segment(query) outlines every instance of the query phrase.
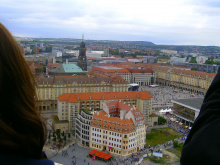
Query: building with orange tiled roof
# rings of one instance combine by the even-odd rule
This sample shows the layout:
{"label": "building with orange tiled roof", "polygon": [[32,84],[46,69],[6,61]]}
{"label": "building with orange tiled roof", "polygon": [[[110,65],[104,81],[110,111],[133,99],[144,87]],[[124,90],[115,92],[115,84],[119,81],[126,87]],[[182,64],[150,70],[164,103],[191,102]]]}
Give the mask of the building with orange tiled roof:
{"label": "building with orange tiled roof", "polygon": [[97,67],[93,67],[90,73],[90,74],[93,73],[98,73],[96,72],[103,74],[111,75],[112,74],[117,74],[119,75],[125,80],[129,83],[130,83],[131,75],[131,74],[127,69],[113,66],[95,66]]}
{"label": "building with orange tiled roof", "polygon": [[[155,64],[149,63],[142,63],[134,64],[125,62],[120,64],[121,69],[122,68],[133,69],[139,68],[137,69],[145,69],[149,68],[153,70],[155,75],[156,83],[167,86],[170,86],[182,89],[188,90],[194,92],[201,93],[205,94],[211,83],[216,73],[208,73],[200,71],[194,71],[189,69],[191,68],[180,65],[176,65],[153,63]],[[110,65],[109,65],[107,66],[112,66]]]}
{"label": "building with orange tiled roof", "polygon": [[123,156],[127,156],[144,148],[146,132],[144,116],[135,106],[131,106],[125,103],[117,101],[105,103],[104,104],[103,110],[94,114],[91,122],[90,131],[90,148],[98,149],[101,150],[105,150],[113,154]]}
{"label": "building with orange tiled roof", "polygon": [[68,75],[62,76],[64,75],[54,76],[49,76],[40,75],[36,80],[36,91],[38,99],[37,103],[37,107],[39,110],[46,111],[54,109],[56,109],[57,105],[57,97],[62,94],[65,93],[71,93],[92,92],[113,92],[128,91],[128,88],[129,84],[123,79],[119,76],[117,75],[108,76],[108,75],[104,77],[96,76],[79,75],[73,76]]}
{"label": "building with orange tiled roof", "polygon": [[170,86],[182,89],[187,90],[194,92],[205,94],[210,85],[216,74],[214,73],[208,73],[199,71],[187,70],[179,69],[168,67],[162,67],[156,66],[158,67],[154,67],[155,72],[157,77],[156,80],[158,84],[167,85],[165,86]]}
{"label": "building with orange tiled roof", "polygon": [[100,92],[94,93],[96,92],[90,93],[65,93],[61,95],[57,98],[58,117],[60,121],[64,120],[68,120],[69,122],[69,128],[64,130],[73,133],[75,132],[75,120],[77,116],[77,114],[80,114],[82,110],[83,111],[101,110],[103,109],[103,105],[105,102],[114,101],[112,100],[124,102],[127,104],[130,104],[130,106],[135,106],[143,115],[146,122],[146,125],[150,126],[157,125],[157,121],[155,124],[155,119],[151,116],[152,112],[152,103],[153,97],[148,92],[144,91],[130,91],[126,92]]}
{"label": "building with orange tiled roof", "polygon": [[58,67],[58,66],[62,64],[59,63],[48,63],[47,66],[47,71],[49,71],[53,69]]}
{"label": "building with orange tiled roof", "polygon": [[137,83],[140,85],[150,85],[155,83],[156,81],[156,79],[154,71],[150,68],[144,68],[146,69],[140,68],[133,68],[135,67],[129,68],[132,66],[127,64],[109,64],[97,67],[94,67],[89,73],[89,75],[93,75],[98,73],[104,75],[111,75],[116,74],[114,75],[119,75],[125,80],[129,83]]}
{"label": "building with orange tiled roof", "polygon": [[39,63],[33,62],[28,62],[27,60],[27,63],[32,73],[36,76],[37,76],[43,73],[43,68]]}

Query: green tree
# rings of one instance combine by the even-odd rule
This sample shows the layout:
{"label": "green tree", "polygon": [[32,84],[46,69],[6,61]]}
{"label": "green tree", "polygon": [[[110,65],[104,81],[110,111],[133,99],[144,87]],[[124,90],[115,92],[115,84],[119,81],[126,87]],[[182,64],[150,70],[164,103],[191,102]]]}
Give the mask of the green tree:
{"label": "green tree", "polygon": [[53,141],[56,141],[56,135],[53,139]]}
{"label": "green tree", "polygon": [[191,59],[189,63],[197,63],[196,59]]}
{"label": "green tree", "polygon": [[138,56],[135,54],[130,55],[134,58],[136,58]]}
{"label": "green tree", "polygon": [[123,54],[121,54],[121,58],[124,58],[126,56]]}
{"label": "green tree", "polygon": [[168,121],[163,117],[159,116],[158,117],[158,123],[159,125],[164,124]]}
{"label": "green tree", "polygon": [[173,144],[174,148],[180,147],[179,146],[179,145],[178,141],[174,141]]}
{"label": "green tree", "polygon": [[212,65],[216,63],[211,59],[207,59],[209,60],[206,60],[205,64],[209,64]]}
{"label": "green tree", "polygon": [[198,67],[193,67],[195,68],[191,68],[191,70],[198,71]]}
{"label": "green tree", "polygon": [[43,66],[43,72],[46,73],[46,66]]}
{"label": "green tree", "polygon": [[64,136],[64,141],[66,141],[66,136]]}
{"label": "green tree", "polygon": [[52,47],[51,46],[47,46],[45,52],[52,52]]}
{"label": "green tree", "polygon": [[70,138],[70,133],[68,133],[68,138]]}

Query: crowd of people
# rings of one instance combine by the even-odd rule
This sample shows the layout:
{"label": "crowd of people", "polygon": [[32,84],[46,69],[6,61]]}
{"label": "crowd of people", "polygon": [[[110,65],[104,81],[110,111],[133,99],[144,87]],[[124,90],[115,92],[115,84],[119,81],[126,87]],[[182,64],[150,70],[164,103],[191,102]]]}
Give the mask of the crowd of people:
{"label": "crowd of people", "polygon": [[153,87],[147,86],[143,86],[139,89],[147,91],[153,96],[153,104],[171,104],[171,100],[180,99],[186,99],[195,97],[197,98],[201,98],[205,97],[201,94],[194,93],[186,90],[176,89],[173,87],[163,86]]}

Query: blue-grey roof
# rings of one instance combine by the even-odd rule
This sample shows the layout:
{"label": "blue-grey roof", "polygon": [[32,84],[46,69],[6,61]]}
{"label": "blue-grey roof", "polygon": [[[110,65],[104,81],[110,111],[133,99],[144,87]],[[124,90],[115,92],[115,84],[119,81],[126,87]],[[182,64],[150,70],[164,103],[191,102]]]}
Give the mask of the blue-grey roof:
{"label": "blue-grey roof", "polygon": [[76,72],[74,73],[80,72],[84,72],[80,67],[75,64],[62,64],[63,68],[65,72],[65,73],[69,73]]}

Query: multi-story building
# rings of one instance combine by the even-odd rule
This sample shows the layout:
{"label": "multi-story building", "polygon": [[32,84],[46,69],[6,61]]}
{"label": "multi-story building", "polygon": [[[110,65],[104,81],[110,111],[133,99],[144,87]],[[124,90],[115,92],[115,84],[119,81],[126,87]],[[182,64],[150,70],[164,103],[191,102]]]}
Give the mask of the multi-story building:
{"label": "multi-story building", "polygon": [[153,70],[149,68],[147,69],[129,69],[128,67],[128,70],[131,74],[131,83],[138,83],[140,85],[144,85],[144,86],[148,85],[152,85],[152,84],[156,83],[156,78],[155,74]]}
{"label": "multi-story building", "polygon": [[128,91],[128,83],[118,75],[107,76],[105,77],[90,77],[81,75],[75,76],[48,76],[40,75],[36,80],[36,91],[38,100],[37,103],[37,109],[44,111],[45,111],[58,108],[57,107],[57,97],[62,94],[65,93],[73,93],[94,92],[117,92]]}
{"label": "multi-story building", "polygon": [[79,113],[76,119],[75,132],[75,137],[77,141],[83,145],[85,145],[89,147],[90,138],[89,137],[90,127],[93,116],[93,114],[87,112],[83,110],[82,109],[81,113]]}
{"label": "multi-story building", "polygon": [[185,70],[178,69],[165,67],[155,67],[154,70],[156,74],[157,79],[156,79],[158,84],[163,84],[163,85],[176,87],[182,89],[189,90],[193,92],[201,93],[205,94],[211,83],[216,74],[217,73],[208,73],[199,71]]}
{"label": "multi-story building", "polygon": [[126,82],[130,83],[131,81],[131,74],[127,69],[118,67],[110,66],[98,66],[100,67],[96,66],[98,67],[93,67],[89,74],[91,75],[97,73],[99,73],[107,75],[111,75],[113,74],[121,76]]}
{"label": "multi-story building", "polygon": [[170,62],[170,64],[173,64],[178,65],[186,62],[186,57],[182,58],[178,57],[171,57]]}
{"label": "multi-story building", "polygon": [[96,149],[109,151],[110,153],[122,156],[127,156],[144,148],[145,143],[146,139],[145,140],[146,133],[144,115],[134,106],[130,106],[124,103],[117,101],[104,104],[103,110],[94,114],[91,124],[90,129],[90,147]]}
{"label": "multi-story building", "polygon": [[30,69],[34,76],[38,76],[43,73],[43,68],[39,63],[33,62],[27,62],[28,65]]}
{"label": "multi-story building", "polygon": [[197,63],[202,64],[203,64],[207,61],[205,60],[208,60],[208,57],[204,56],[197,56],[196,59]]}
{"label": "multi-story building", "polygon": [[45,55],[41,55],[37,54],[39,55],[28,55],[24,56],[25,60],[29,62],[35,62],[41,64],[42,66],[46,66],[52,59],[52,57],[50,56]]}
{"label": "multi-story building", "polygon": [[39,54],[39,48],[40,47],[36,46],[34,48],[34,54]]}
{"label": "multi-story building", "polygon": [[[114,64],[110,64],[109,66],[103,66],[95,67],[88,73],[91,75],[99,73],[101,74],[110,75],[115,74],[119,75],[129,83],[137,83],[140,85],[150,85],[155,83],[156,81],[156,79],[155,74],[153,70],[149,68],[145,69],[140,69],[130,68],[126,66],[122,67],[115,67]],[[110,66],[111,65],[113,66]]]}
{"label": "multi-story building", "polygon": [[204,98],[192,98],[190,99],[184,99],[172,100],[170,101],[174,104],[172,113],[177,119],[179,121],[191,127],[193,124],[195,120],[199,114],[201,106],[203,102]]}
{"label": "multi-story building", "polygon": [[[58,103],[57,101],[58,109],[58,117],[60,121],[64,120],[68,120],[69,122],[69,127],[66,131],[73,133],[75,132],[75,121],[77,117],[77,115],[81,113],[82,110],[87,111],[98,110],[102,110],[105,102],[114,100],[123,102],[131,106],[135,106],[142,113],[145,120],[147,126],[157,125],[157,122],[152,118],[158,118],[156,117],[151,116],[152,112],[152,95],[145,91],[130,91],[128,92],[100,92],[94,93],[96,92],[90,93],[64,93],[58,97]],[[151,123],[154,122],[156,123]]]}

